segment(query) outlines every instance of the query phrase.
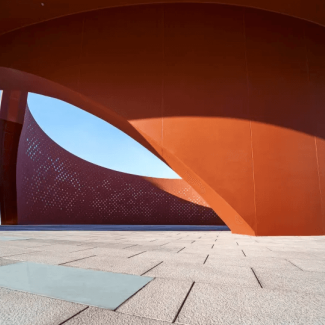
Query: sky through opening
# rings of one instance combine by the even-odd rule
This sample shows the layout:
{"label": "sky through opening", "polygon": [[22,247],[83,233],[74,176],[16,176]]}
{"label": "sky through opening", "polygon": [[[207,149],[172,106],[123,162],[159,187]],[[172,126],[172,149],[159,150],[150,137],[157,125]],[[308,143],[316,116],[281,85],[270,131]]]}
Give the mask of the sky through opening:
{"label": "sky through opening", "polygon": [[148,150],[123,132],[101,119],[74,106],[60,100],[32,93],[28,94],[28,105],[31,112],[36,121],[46,134],[54,141],[62,147],[73,154],[81,158],[97,165],[118,171],[137,175],[161,178],[180,178],[173,170]]}

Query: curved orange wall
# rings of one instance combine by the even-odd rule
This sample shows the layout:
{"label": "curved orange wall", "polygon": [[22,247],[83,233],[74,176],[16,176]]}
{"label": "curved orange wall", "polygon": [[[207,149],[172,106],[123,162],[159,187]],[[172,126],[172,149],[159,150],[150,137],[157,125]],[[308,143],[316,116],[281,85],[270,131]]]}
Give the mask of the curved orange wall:
{"label": "curved orange wall", "polygon": [[0,66],[23,71],[53,81],[41,83],[36,77],[7,70],[0,79],[0,87],[18,87],[64,99],[110,122],[126,132],[163,159],[198,192],[234,232],[254,235],[324,235],[325,151],[324,137],[325,67],[325,28],[302,20],[264,11],[231,6],[204,4],[172,4],[168,5],[135,6],[96,11],[53,20],[0,36]]}
{"label": "curved orange wall", "polygon": [[155,186],[164,191],[180,198],[204,207],[210,207],[201,196],[190,186],[182,179],[166,179],[160,178],[142,177],[146,180]]}

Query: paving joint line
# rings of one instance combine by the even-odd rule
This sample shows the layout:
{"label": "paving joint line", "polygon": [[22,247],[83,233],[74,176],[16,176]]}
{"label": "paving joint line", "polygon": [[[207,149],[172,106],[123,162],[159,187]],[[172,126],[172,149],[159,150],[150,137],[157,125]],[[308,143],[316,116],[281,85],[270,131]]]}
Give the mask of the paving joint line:
{"label": "paving joint line", "polygon": [[78,246],[83,246],[85,244],[83,243],[81,244],[75,245]]}
{"label": "paving joint line", "polygon": [[253,268],[251,266],[251,269],[255,277],[261,288],[263,288],[263,287],[255,272]]}
{"label": "paving joint line", "polygon": [[[45,245],[32,246],[26,247],[29,248],[44,247],[52,246],[54,244],[47,243],[49,244]],[[14,247],[20,247],[18,246],[11,246]]]}
{"label": "paving joint line", "polygon": [[97,255],[94,255],[90,256],[74,260],[58,264],[58,265],[62,265],[70,263],[77,261],[86,259],[91,257],[95,257]]}
{"label": "paving joint line", "polygon": [[71,253],[83,251],[92,249],[97,248],[99,247],[90,247],[92,248],[81,249],[83,250],[72,251]]}
{"label": "paving joint line", "polygon": [[141,254],[147,251],[143,251],[143,252],[138,253],[127,258],[132,258],[133,257]]}
{"label": "paving joint line", "polygon": [[163,246],[169,244],[171,242],[167,242],[169,243],[166,243],[162,245],[159,246]]}
{"label": "paving joint line", "polygon": [[205,264],[209,256],[209,254],[208,254],[203,264]]}
{"label": "paving joint line", "polygon": [[0,256],[0,258],[12,257],[26,254],[36,253],[37,252],[38,253],[43,251],[31,251],[33,252],[29,252],[17,254],[10,255]]}
{"label": "paving joint line", "polygon": [[241,250],[244,256],[247,257],[243,250]]}
{"label": "paving joint line", "polygon": [[185,297],[185,298],[182,303],[175,317],[172,322],[173,323],[175,323],[185,303],[195,283],[196,282],[193,282],[186,296]]}
{"label": "paving joint line", "polygon": [[138,244],[134,245],[128,246],[124,248],[121,249],[126,249],[131,247],[138,246]]}
{"label": "paving joint line", "polygon": [[60,325],[64,324],[70,320],[84,311],[90,307],[88,306],[86,307],[69,318],[59,324]]}
{"label": "paving joint line", "polygon": [[142,274],[139,276],[142,276],[152,270],[164,262],[162,261],[156,265]]}
{"label": "paving joint line", "polygon": [[184,247],[178,251],[176,252],[178,253],[185,249],[187,247]]}
{"label": "paving joint line", "polygon": [[299,267],[290,261],[291,260],[285,259],[287,261],[292,264],[292,265],[296,267],[302,271],[305,271]]}

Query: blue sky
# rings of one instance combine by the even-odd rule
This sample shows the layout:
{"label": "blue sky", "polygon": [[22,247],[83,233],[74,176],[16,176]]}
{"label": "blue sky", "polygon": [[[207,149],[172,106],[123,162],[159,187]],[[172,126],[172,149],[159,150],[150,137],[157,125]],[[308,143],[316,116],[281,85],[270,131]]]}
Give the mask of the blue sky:
{"label": "blue sky", "polygon": [[177,174],[158,158],[145,148],[120,130],[100,119],[74,106],[53,98],[43,96],[37,94],[29,93],[28,98],[28,104],[31,112],[37,122],[47,135],[62,147],[77,156],[98,165],[118,171],[133,174],[161,178],[180,178]]}

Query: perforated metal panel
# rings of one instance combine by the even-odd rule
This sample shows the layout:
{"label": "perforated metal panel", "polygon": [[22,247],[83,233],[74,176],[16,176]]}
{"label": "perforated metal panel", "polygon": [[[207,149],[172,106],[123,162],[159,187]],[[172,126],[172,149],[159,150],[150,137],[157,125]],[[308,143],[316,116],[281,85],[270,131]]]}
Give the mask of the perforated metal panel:
{"label": "perforated metal panel", "polygon": [[[190,202],[191,196],[187,200],[177,197],[179,191],[183,198],[186,193],[192,194],[194,202],[202,201],[188,189],[175,184],[175,180],[170,180],[173,188],[168,191],[177,194],[172,195],[154,185],[155,182],[151,182],[140,176],[132,175],[115,171],[98,166],[83,160],[66,151],[48,137],[41,129],[27,109],[19,146],[17,170],[18,224],[182,224],[209,225],[224,224],[211,208]],[[165,180],[164,188],[168,188],[168,180]]]}

